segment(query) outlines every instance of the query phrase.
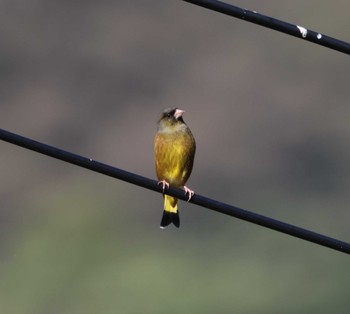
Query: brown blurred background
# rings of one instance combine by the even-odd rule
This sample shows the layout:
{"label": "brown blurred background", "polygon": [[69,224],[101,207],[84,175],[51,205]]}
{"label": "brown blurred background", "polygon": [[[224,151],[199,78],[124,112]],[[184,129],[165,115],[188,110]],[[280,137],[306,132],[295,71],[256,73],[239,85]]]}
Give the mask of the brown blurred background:
{"label": "brown blurred background", "polygon": [[[146,176],[154,178],[153,139],[159,114],[165,107],[176,106],[186,110],[185,119],[198,141],[194,171],[188,185],[197,193],[350,242],[350,194],[349,56],[313,44],[180,1],[114,1],[2,0],[0,4],[0,83],[1,128]],[[159,194],[70,165],[1,141],[0,262],[0,313],[169,313],[349,313],[349,261],[346,255],[188,204],[180,202],[181,228],[159,229],[163,200]],[[350,42],[349,27],[350,4],[343,1],[237,1],[231,3],[308,28]]]}

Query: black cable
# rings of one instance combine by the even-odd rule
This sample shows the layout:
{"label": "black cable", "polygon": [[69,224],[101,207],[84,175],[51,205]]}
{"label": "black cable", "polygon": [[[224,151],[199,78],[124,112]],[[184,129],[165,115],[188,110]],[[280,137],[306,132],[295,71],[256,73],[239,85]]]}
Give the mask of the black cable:
{"label": "black cable", "polygon": [[214,0],[183,0],[183,1],[195,4],[202,7],[228,15],[244,20],[287,34],[330,48],[350,55],[350,44],[346,42],[336,39],[314,31],[307,29],[304,27],[286,22],[245,9],[240,8],[226,3]]}
{"label": "black cable", "polygon": [[[0,129],[0,139],[5,141],[43,154],[84,168],[140,186],[148,189],[162,193],[162,188],[159,186],[157,181],[120,169],[102,163],[73,153],[62,150],[4,130]],[[234,217],[299,238],[311,242],[345,253],[350,254],[350,244],[342,241],[338,240],[286,223],[255,213],[196,194],[192,198],[190,202],[197,205]],[[186,201],[187,197],[181,189],[170,187],[165,193]]]}

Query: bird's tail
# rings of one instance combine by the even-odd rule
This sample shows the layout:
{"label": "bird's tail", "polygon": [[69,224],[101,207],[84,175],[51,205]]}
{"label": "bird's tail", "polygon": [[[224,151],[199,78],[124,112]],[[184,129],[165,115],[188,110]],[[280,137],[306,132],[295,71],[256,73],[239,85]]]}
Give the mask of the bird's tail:
{"label": "bird's tail", "polygon": [[180,225],[179,214],[177,206],[177,202],[178,202],[177,198],[171,197],[173,196],[164,195],[164,209],[162,219],[160,225],[161,228],[163,229],[172,223],[177,227],[181,226]]}

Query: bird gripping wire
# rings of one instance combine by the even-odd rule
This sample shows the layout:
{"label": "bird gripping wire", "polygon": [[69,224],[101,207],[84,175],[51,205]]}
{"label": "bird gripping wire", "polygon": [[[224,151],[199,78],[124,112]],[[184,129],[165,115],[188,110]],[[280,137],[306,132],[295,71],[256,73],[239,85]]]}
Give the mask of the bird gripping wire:
{"label": "bird gripping wire", "polygon": [[[152,190],[161,193],[163,192],[162,187],[158,185],[157,181],[120,169],[111,166],[58,148],[18,135],[2,129],[0,129],[0,139],[13,144],[81,167],[121,180]],[[350,243],[345,242],[308,230],[280,221],[227,204],[196,194],[190,200],[191,203],[234,217],[286,234],[345,253],[350,254]],[[187,197],[182,189],[171,187],[165,191],[165,193],[180,199],[187,201]]]}

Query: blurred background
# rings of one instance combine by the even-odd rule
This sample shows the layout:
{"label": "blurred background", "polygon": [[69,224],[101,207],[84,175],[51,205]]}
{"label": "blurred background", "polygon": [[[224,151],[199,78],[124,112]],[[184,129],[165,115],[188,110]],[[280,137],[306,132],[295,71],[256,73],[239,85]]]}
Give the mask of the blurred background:
{"label": "blurred background", "polygon": [[[155,179],[153,155],[153,140],[159,114],[165,107],[176,106],[186,110],[185,119],[198,141],[194,171],[187,185],[200,194],[349,242],[350,158],[349,56],[270,30],[180,1],[114,1],[2,0],[0,4],[0,122],[3,129]],[[181,228],[159,229],[163,203],[161,195],[6,143],[0,142],[0,312],[14,314],[79,313],[350,313],[348,288],[350,265],[346,255],[180,201]],[[350,2],[339,1],[232,1],[228,2],[350,42],[349,27]]]}

